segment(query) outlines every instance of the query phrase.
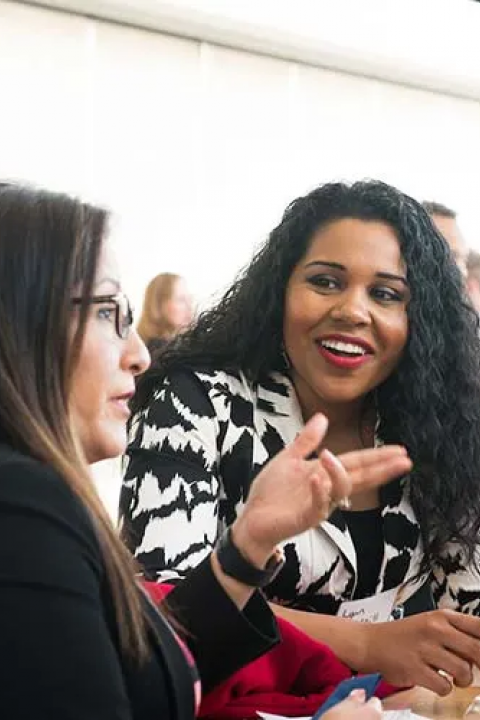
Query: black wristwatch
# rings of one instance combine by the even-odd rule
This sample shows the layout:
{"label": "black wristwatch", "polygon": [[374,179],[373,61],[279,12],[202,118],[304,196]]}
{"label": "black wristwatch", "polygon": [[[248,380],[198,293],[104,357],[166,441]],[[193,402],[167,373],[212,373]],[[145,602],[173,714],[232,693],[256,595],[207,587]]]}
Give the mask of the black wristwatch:
{"label": "black wristwatch", "polygon": [[251,564],[240,552],[234,544],[231,535],[231,528],[227,528],[220,537],[217,543],[216,548],[217,558],[222,569],[225,574],[249,586],[261,588],[269,584],[277,575],[285,563],[285,558],[283,552],[279,549],[270,557],[264,569],[260,569]]}

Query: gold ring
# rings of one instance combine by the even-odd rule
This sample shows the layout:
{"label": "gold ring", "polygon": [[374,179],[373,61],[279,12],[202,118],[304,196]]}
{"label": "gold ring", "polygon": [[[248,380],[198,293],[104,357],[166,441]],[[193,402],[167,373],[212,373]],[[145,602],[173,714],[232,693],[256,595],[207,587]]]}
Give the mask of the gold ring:
{"label": "gold ring", "polygon": [[453,678],[447,672],[442,669],[437,669],[437,674],[448,681],[450,685],[450,690],[454,689],[453,688]]}

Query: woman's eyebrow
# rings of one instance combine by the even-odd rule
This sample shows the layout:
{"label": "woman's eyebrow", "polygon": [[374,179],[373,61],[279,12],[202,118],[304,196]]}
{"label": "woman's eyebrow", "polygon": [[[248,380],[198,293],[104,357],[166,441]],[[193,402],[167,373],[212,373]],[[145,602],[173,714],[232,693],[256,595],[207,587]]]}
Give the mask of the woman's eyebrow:
{"label": "woman's eyebrow", "polygon": [[388,279],[401,282],[402,283],[407,287],[408,287],[408,283],[407,278],[403,276],[385,272],[378,272],[377,271],[376,276],[381,278]]}
{"label": "woman's eyebrow", "polygon": [[[336,262],[324,261],[320,260],[316,260],[308,263],[305,267],[306,269],[311,267],[318,266],[323,266],[328,267],[342,271],[346,271],[347,270],[346,266]],[[376,276],[383,279],[387,279],[397,281],[402,283],[408,288],[408,282],[406,277],[392,273],[380,271],[375,273]]]}
{"label": "woman's eyebrow", "polygon": [[333,262],[323,261],[317,260],[309,263],[304,267],[307,268],[318,265],[325,266],[344,271],[346,271],[346,267],[339,263]]}

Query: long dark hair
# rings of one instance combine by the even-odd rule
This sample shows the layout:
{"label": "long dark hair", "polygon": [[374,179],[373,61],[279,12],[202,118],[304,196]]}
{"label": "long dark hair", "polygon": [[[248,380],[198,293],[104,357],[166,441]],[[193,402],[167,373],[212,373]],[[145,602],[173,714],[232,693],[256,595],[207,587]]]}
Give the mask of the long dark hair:
{"label": "long dark hair", "polygon": [[134,410],[141,411],[151,401],[152,393],[166,374],[179,367],[243,371],[253,384],[272,371],[286,369],[282,353],[282,336],[285,290],[292,271],[307,250],[313,234],[320,226],[345,217],[386,222],[397,234],[405,264],[412,297],[408,307],[409,337],[400,365],[376,392],[381,423],[378,431],[385,442],[405,444],[416,468],[411,474],[411,500],[420,525],[425,550],[423,568],[438,560],[447,542],[456,540],[472,561],[479,536],[480,518],[480,348],[477,317],[466,300],[461,277],[448,246],[418,202],[389,185],[374,180],[351,184],[337,183],[326,184],[295,200],[287,208],[280,223],[270,234],[267,241],[217,305],[200,316],[195,326],[165,349],[155,365],[140,382]]}
{"label": "long dark hair", "polygon": [[[69,400],[72,375],[82,345],[91,295],[108,220],[107,212],[64,195],[10,184],[0,184],[0,438],[18,450],[55,468],[86,508],[96,529],[113,595],[121,645],[134,656],[141,657],[145,650],[144,624],[131,558],[118,537],[94,487],[84,455],[69,419]],[[72,313],[71,298],[74,292],[82,297],[77,328],[72,339]]]}

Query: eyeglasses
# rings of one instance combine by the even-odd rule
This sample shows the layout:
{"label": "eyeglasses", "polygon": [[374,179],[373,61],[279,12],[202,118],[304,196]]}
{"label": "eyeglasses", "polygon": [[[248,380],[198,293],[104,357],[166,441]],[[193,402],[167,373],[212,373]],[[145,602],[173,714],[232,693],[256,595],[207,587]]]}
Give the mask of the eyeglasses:
{"label": "eyeglasses", "polygon": [[[89,297],[86,301],[89,304],[110,304],[115,306],[115,329],[118,336],[122,339],[127,339],[130,328],[133,323],[133,311],[127,296],[123,293],[117,293],[115,294],[101,295]],[[85,301],[81,298],[73,298],[71,302],[75,305],[79,305]]]}

